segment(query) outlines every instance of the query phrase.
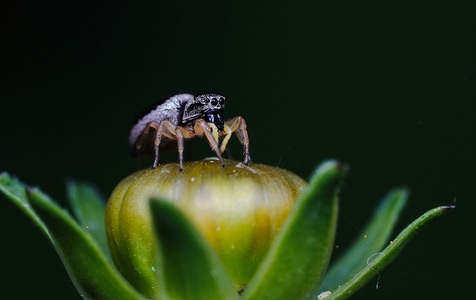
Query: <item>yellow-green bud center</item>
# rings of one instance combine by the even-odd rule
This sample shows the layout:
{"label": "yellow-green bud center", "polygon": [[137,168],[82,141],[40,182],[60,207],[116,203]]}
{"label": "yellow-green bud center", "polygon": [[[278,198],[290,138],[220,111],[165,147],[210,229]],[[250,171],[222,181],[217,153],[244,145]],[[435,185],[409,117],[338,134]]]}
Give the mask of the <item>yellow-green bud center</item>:
{"label": "yellow-green bud center", "polygon": [[238,290],[247,284],[264,256],[289,213],[294,201],[306,186],[306,182],[296,175],[288,171],[274,167],[254,163],[247,166],[239,162],[227,160],[226,167],[222,168],[219,161],[211,159],[201,161],[185,163],[184,170],[180,172],[177,164],[163,164],[154,169],[146,169],[135,173],[124,179],[113,192],[107,205],[106,222],[109,243],[114,262],[127,279],[146,296],[152,296],[156,287],[154,270],[155,246],[152,221],[149,209],[149,199],[160,198],[173,202],[186,215],[202,234],[216,252],[230,275]]}

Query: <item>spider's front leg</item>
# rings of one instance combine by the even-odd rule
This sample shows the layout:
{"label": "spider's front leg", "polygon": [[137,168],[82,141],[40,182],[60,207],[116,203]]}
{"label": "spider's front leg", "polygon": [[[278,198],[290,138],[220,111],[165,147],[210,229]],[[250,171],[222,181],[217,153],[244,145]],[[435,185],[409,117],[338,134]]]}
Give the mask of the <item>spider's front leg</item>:
{"label": "spider's front leg", "polygon": [[236,132],[238,139],[243,146],[244,164],[248,165],[251,160],[249,149],[249,139],[247,129],[247,125],[245,120],[242,116],[238,116],[226,122],[225,123],[224,130],[226,135],[223,140],[221,144],[220,151],[224,152],[231,136],[233,132]]}
{"label": "spider's front leg", "polygon": [[205,135],[211,147],[214,151],[219,159],[221,163],[222,167],[226,167],[218,145],[218,130],[214,124],[212,123],[207,123],[204,119],[200,119],[198,120],[197,120],[194,126],[194,130],[196,135]]}

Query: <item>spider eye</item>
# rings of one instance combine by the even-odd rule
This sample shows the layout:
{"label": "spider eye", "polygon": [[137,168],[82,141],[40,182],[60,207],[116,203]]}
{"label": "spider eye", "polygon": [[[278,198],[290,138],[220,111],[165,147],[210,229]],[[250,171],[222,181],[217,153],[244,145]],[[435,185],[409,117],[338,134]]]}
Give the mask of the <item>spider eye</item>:
{"label": "spider eye", "polygon": [[219,104],[222,105],[224,104],[225,100],[223,97],[219,97]]}
{"label": "spider eye", "polygon": [[217,98],[213,97],[211,100],[211,104],[214,106],[215,106],[219,103],[218,102]]}
{"label": "spider eye", "polygon": [[208,104],[210,101],[210,99],[206,97],[203,99],[203,103],[206,104]]}

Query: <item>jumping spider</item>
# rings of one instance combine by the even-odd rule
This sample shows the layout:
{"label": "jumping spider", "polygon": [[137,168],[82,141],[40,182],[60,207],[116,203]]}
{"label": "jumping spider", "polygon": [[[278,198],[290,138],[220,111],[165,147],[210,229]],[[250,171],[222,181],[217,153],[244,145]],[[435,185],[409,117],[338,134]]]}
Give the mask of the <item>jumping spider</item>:
{"label": "jumping spider", "polygon": [[244,164],[248,165],[251,160],[249,150],[249,141],[246,122],[243,117],[239,116],[225,122],[223,117],[225,105],[225,97],[217,94],[206,94],[195,96],[188,94],[179,94],[169,98],[141,117],[131,130],[129,138],[129,142],[134,153],[149,152],[153,149],[154,160],[152,168],[156,168],[159,160],[159,150],[165,150],[176,143],[179,154],[179,169],[183,170],[184,139],[205,135],[212,149],[218,157],[223,167],[225,166],[222,154],[225,150],[232,133],[235,132],[244,149]]}

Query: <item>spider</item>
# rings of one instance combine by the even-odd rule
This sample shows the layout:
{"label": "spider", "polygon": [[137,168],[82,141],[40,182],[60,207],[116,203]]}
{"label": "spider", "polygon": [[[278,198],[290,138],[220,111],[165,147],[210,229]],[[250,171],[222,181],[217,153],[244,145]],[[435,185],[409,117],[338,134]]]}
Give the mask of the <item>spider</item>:
{"label": "spider", "polygon": [[159,150],[166,150],[176,143],[179,155],[179,169],[183,170],[184,139],[189,139],[195,136],[205,136],[220,161],[223,168],[225,165],[222,154],[226,149],[229,139],[234,131],[244,148],[244,164],[248,165],[251,160],[249,150],[249,141],[246,122],[243,117],[237,116],[225,122],[223,118],[225,103],[225,97],[217,94],[203,94],[195,97],[190,94],[178,94],[169,98],[141,117],[131,130],[129,139],[134,155],[143,152],[153,152],[154,158],[152,168],[156,168],[159,160]]}

